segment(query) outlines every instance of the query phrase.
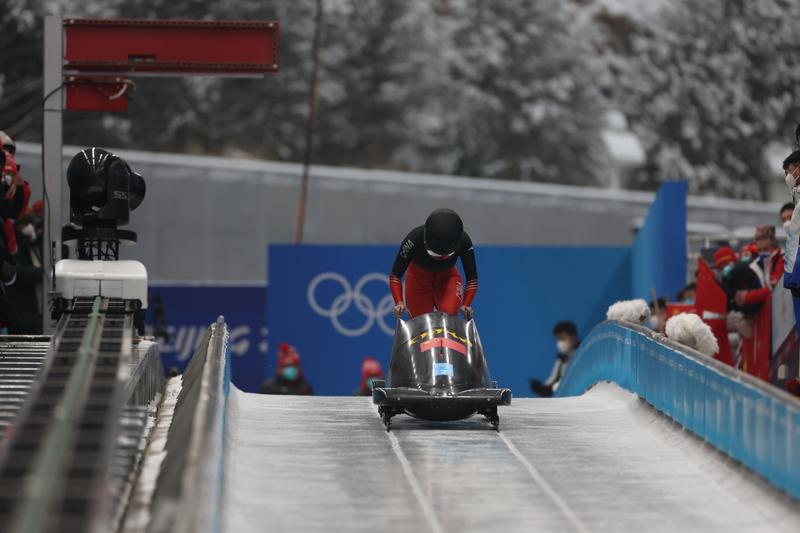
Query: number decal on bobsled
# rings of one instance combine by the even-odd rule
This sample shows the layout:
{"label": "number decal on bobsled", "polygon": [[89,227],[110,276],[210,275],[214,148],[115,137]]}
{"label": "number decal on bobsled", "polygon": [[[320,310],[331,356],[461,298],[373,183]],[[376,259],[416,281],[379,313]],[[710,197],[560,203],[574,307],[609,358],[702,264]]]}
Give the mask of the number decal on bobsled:
{"label": "number decal on bobsled", "polygon": [[453,377],[454,373],[453,365],[449,363],[434,363],[434,376],[442,376]]}

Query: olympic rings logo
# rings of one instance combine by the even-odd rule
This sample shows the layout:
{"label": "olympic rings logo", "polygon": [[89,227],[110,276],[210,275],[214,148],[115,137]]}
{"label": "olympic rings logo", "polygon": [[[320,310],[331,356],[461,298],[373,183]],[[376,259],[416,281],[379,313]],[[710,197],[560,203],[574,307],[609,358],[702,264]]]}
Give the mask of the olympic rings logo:
{"label": "olympic rings logo", "polygon": [[[372,273],[364,275],[354,286],[341,274],[334,272],[323,272],[314,277],[307,288],[307,299],[310,306],[318,315],[329,318],[334,329],[342,335],[350,337],[357,337],[365,334],[377,323],[380,329],[388,335],[394,336],[394,326],[386,323],[385,318],[391,315],[394,305],[394,301],[391,294],[387,294],[376,304],[367,296],[362,291],[368,283],[377,282],[387,285],[388,281],[387,275],[380,273]],[[319,304],[316,294],[319,285],[325,282],[333,282],[339,285],[341,289],[341,293],[333,299],[328,309]],[[353,305],[365,318],[364,323],[357,327],[347,327],[341,323],[340,317],[349,311]]]}

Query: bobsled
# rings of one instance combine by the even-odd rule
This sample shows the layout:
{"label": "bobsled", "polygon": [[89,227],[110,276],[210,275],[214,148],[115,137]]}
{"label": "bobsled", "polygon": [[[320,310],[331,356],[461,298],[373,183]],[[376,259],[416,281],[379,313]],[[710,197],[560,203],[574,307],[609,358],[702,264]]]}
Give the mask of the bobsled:
{"label": "bobsled", "polygon": [[458,317],[439,312],[432,312],[407,321],[398,320],[386,380],[373,382],[372,397],[387,431],[391,429],[392,417],[399,414],[407,414],[420,419],[435,421],[448,421],[464,419],[476,414],[483,415],[495,429],[499,429],[498,406],[511,404],[512,392],[507,388],[498,388],[497,383],[492,381],[474,320],[465,321]]}

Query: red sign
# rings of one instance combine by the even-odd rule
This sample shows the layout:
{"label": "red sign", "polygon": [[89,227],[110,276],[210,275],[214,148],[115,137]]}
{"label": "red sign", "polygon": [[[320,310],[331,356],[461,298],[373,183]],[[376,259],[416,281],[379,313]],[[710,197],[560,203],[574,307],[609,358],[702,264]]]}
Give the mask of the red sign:
{"label": "red sign", "polygon": [[279,23],[275,21],[208,21],[186,20],[120,19],[66,19],[64,23],[65,39],[65,72],[84,74],[91,72],[114,73],[132,75],[136,73],[163,74],[219,74],[259,76],[279,70]]}
{"label": "red sign", "polygon": [[694,304],[672,303],[668,303],[666,310],[667,314],[667,318],[671,318],[673,316],[684,313],[697,313]]}
{"label": "red sign", "polygon": [[442,337],[444,338],[434,338],[424,342],[420,346],[421,351],[424,352],[436,348],[448,348],[456,351],[466,356],[467,351],[466,346],[463,344],[450,338]]}
{"label": "red sign", "polygon": [[127,79],[117,77],[105,79],[101,78],[89,79],[69,79],[66,83],[66,92],[65,109],[72,111],[96,111],[125,112],[128,108],[128,96],[130,87]]}

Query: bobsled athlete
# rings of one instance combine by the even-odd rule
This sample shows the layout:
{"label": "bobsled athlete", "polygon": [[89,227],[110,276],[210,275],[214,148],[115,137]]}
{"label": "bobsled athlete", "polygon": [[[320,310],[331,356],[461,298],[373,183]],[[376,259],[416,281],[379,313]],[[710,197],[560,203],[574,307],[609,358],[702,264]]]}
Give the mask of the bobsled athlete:
{"label": "bobsled athlete", "polygon": [[[394,313],[399,319],[406,311],[413,318],[436,310],[451,315],[456,315],[460,311],[466,320],[471,320],[473,313],[471,306],[478,288],[478,280],[475,255],[470,237],[463,229],[463,222],[457,213],[450,209],[437,209],[429,215],[424,225],[414,228],[403,241],[396,257],[389,279],[390,289],[395,302]],[[460,257],[466,278],[466,291],[456,264]],[[405,292],[401,280],[405,274]]]}

